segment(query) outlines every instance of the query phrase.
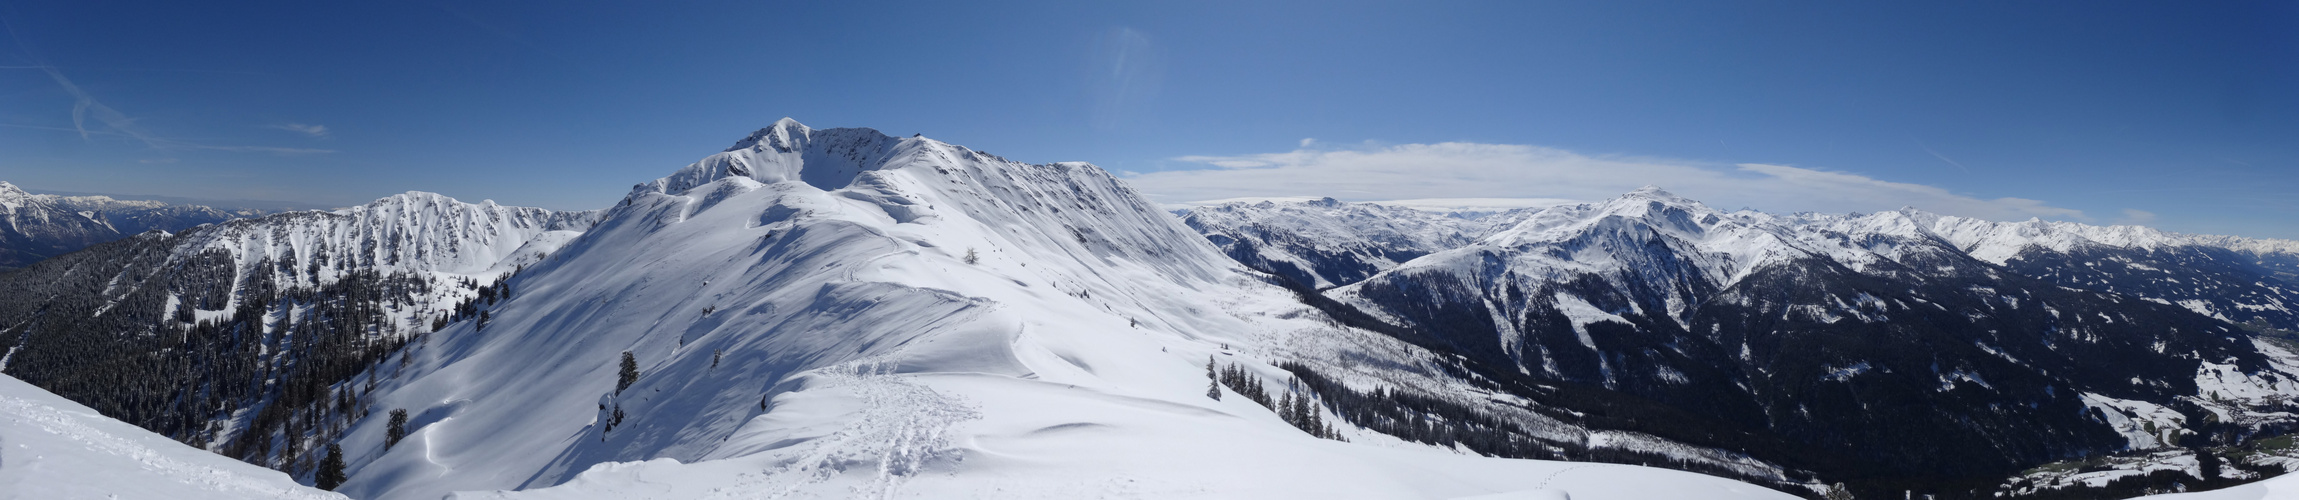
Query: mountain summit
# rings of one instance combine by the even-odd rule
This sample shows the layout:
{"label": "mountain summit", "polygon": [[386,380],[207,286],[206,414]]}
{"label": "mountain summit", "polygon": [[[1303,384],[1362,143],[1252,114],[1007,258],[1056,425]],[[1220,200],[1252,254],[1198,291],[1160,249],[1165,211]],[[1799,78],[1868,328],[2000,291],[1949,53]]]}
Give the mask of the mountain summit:
{"label": "mountain summit", "polygon": [[[355,473],[342,490],[361,498],[431,498],[458,490],[523,489],[496,496],[550,498],[632,494],[667,483],[673,496],[708,496],[710,491],[772,491],[801,495],[1066,497],[1111,489],[1161,497],[1210,490],[1237,495],[1359,497],[1450,495],[1530,489],[1564,464],[1496,461],[1436,452],[1347,445],[1307,434],[1274,411],[1237,393],[1209,400],[1208,358],[1279,388],[1287,383],[1277,363],[1294,338],[1357,339],[1317,350],[1399,349],[1367,333],[1342,330],[1217,252],[1210,244],[1102,169],[1082,163],[1023,164],[923,137],[895,138],[865,128],[813,129],[785,119],[664,178],[639,184],[595,225],[505,283],[514,293],[485,307],[487,321],[454,322],[379,372],[374,404],[417,414],[405,440],[384,452],[385,423],[363,419],[343,435]],[[1720,479],[1664,471],[1623,468],[1551,486],[1683,493],[1743,487],[1747,498],[1781,498]],[[1276,476],[1252,471],[1268,463],[1295,463]],[[626,353],[636,377],[618,374]]]}

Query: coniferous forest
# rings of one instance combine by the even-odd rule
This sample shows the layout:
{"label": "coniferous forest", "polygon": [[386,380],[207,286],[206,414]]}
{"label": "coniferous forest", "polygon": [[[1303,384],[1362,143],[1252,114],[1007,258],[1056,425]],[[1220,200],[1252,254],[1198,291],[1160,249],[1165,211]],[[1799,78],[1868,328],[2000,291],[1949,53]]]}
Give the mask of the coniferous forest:
{"label": "coniferous forest", "polygon": [[[426,333],[456,322],[483,318],[496,301],[509,296],[509,287],[467,279],[440,280],[410,272],[380,272],[370,263],[289,256],[258,261],[242,270],[227,253],[209,252],[170,262],[167,251],[178,237],[155,233],[97,246],[0,275],[0,286],[35,292],[0,297],[0,317],[12,319],[0,339],[9,353],[4,372],[120,419],[194,446],[301,475],[314,472],[322,456],[314,451],[333,442],[350,423],[373,412],[367,395],[379,378],[393,376]],[[471,297],[439,312],[413,300],[436,295],[444,287],[460,289]]]}

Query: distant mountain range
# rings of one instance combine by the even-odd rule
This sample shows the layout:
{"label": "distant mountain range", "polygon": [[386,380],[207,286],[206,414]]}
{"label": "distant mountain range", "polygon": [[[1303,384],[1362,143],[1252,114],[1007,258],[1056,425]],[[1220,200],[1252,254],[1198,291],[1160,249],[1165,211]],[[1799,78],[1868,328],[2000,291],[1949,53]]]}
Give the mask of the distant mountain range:
{"label": "distant mountain range", "polygon": [[2239,484],[2296,469],[2299,389],[2297,244],[2051,222],[1989,222],[1907,210],[1847,215],[1723,212],[1653,187],[1594,203],[1480,214],[1443,213],[1333,200],[1224,204],[1166,213],[1105,170],[1083,163],[1023,164],[953,144],[862,129],[813,129],[786,118],[663,178],[639,183],[613,208],[577,213],[473,203],[416,191],[345,209],[270,214],[121,237],[117,218],[82,215],[51,199],[16,196],[8,212],[62,253],[0,276],[0,372],[180,442],[316,482],[337,445],[353,499],[706,497],[767,492],[785,496],[1447,498],[1494,494],[1573,498],[2102,497]]}
{"label": "distant mountain range", "polygon": [[46,258],[84,248],[91,245],[153,230],[175,232],[201,225],[266,214],[266,210],[243,208],[225,210],[202,205],[176,204],[145,200],[120,200],[101,195],[69,196],[50,194],[32,194],[6,182],[0,182],[0,269],[21,267]]}
{"label": "distant mountain range", "polygon": [[[2288,330],[2299,327],[2299,285],[2288,269],[2299,242],[2166,233],[2146,228],[2037,221],[2001,223],[1904,210],[1847,215],[1723,212],[1651,187],[1606,202],[1466,217],[1336,201],[1233,203],[1186,210],[1182,217],[1232,257],[1400,327],[1402,338],[1465,356],[1484,376],[1518,381],[1527,393],[1545,384],[1575,384],[1657,401],[1724,428],[1754,429],[1849,459],[1814,463],[1838,476],[1901,474],[1923,484],[2007,474],[2038,464],[2123,450],[2207,446],[2288,432],[2298,423],[2287,406],[2295,380]],[[2254,476],[2230,466],[2228,479]]]}

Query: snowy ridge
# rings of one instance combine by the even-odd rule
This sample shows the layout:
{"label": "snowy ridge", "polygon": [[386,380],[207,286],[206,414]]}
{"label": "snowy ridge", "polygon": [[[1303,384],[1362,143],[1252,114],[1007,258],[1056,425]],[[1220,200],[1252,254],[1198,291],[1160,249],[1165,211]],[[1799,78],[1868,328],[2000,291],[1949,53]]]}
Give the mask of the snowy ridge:
{"label": "snowy ridge", "polygon": [[[1522,285],[1567,282],[1584,275],[1599,276],[1621,289],[1638,288],[1659,290],[1666,295],[1667,315],[1682,321],[1700,301],[1695,291],[1727,289],[1759,269],[1810,259],[1834,261],[1859,270],[1879,262],[1898,262],[1909,253],[1927,250],[1852,238],[1792,219],[1751,211],[1725,213],[1650,185],[1606,202],[1553,207],[1525,215],[1512,227],[1492,233],[1477,242],[1407,263],[1390,272],[1408,274],[1436,271],[1494,278],[1504,270]],[[1335,297],[1357,297],[1356,285],[1335,290]],[[1664,253],[1645,251],[1647,245],[1663,245],[1672,250]]]}
{"label": "snowy ridge", "polygon": [[0,375],[0,465],[0,497],[14,499],[143,498],[198,499],[341,499],[345,496],[301,486],[282,473],[215,455],[103,416],[93,410],[10,377]]}
{"label": "snowy ridge", "polygon": [[[474,274],[484,271],[540,235],[555,231],[581,231],[597,220],[598,212],[557,212],[536,208],[500,206],[491,201],[469,204],[436,193],[410,192],[382,198],[364,205],[330,211],[291,212],[262,218],[235,221],[204,231],[185,235],[189,240],[175,249],[175,258],[184,259],[215,251],[227,252],[246,269],[265,258],[285,263],[340,262],[355,263],[363,269]],[[313,283],[314,276],[286,274],[281,283]]]}
{"label": "snowy ridge", "polygon": [[[1700,494],[1712,498],[1788,498],[1779,493],[1711,477],[1646,468],[1485,459],[1415,445],[1346,443],[1311,438],[1244,398],[1208,399],[1205,366],[1210,357],[1276,375],[1264,360],[1304,344],[1350,352],[1350,335],[1229,259],[1105,171],[1079,163],[1023,164],[925,138],[890,138],[866,129],[813,130],[786,119],[664,179],[642,184],[592,228],[521,273],[484,331],[465,321],[425,337],[402,370],[386,362],[374,405],[418,414],[407,440],[384,452],[380,418],[363,419],[342,440],[353,467],[344,491],[360,498],[617,498],[644,494],[682,498],[927,497],[1072,498],[1081,496],[1335,498],[1438,498],[1545,489],[1590,499]],[[618,395],[615,364],[622,352],[632,353],[643,375]]]}
{"label": "snowy ridge", "polygon": [[[468,277],[484,283],[498,279],[521,264],[553,251],[598,220],[600,211],[558,212],[538,208],[501,206],[489,201],[468,204],[436,193],[411,192],[385,197],[364,205],[329,211],[290,212],[257,218],[236,220],[186,233],[169,251],[167,266],[194,263],[225,263],[232,271],[230,301],[192,304],[202,319],[223,318],[245,298],[243,290],[260,282],[274,288],[316,287],[336,282],[350,272],[408,273],[439,282]],[[401,299],[411,306],[391,310],[392,319],[404,333],[442,314],[447,306],[474,296],[470,289],[435,285],[422,295]]]}
{"label": "snowy ridge", "polygon": [[1981,260],[2002,264],[2029,247],[2038,247],[2062,253],[2092,245],[2129,249],[2150,250],[2182,246],[2201,246],[2219,248],[2258,255],[2275,254],[2299,254],[2299,241],[2212,235],[2193,235],[2163,231],[2147,227],[2125,225],[2101,226],[2062,221],[2047,221],[2036,219],[2014,222],[1996,222],[1962,217],[1931,214],[1910,208],[1861,216],[1812,216],[1814,222],[1858,224],[1878,219],[1901,219],[1913,222],[1912,233],[1939,237]]}
{"label": "snowy ridge", "polygon": [[1275,271],[1305,285],[1322,288],[1350,284],[1423,255],[1462,246],[1512,225],[1520,218],[1534,211],[1523,209],[1495,212],[1444,213],[1372,203],[1345,203],[1329,198],[1299,201],[1238,201],[1181,210],[1184,223],[1213,241],[1231,257],[1250,266]]}

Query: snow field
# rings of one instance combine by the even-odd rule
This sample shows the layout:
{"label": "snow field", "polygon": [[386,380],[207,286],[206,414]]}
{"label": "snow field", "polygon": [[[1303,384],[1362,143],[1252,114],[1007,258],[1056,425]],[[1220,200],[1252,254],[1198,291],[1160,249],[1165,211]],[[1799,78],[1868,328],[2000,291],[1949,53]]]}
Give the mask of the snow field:
{"label": "snow field", "polygon": [[0,376],[0,498],[33,500],[118,498],[137,499],[340,499],[344,496],[301,486],[282,473],[206,452],[98,414],[93,410],[8,376]]}

